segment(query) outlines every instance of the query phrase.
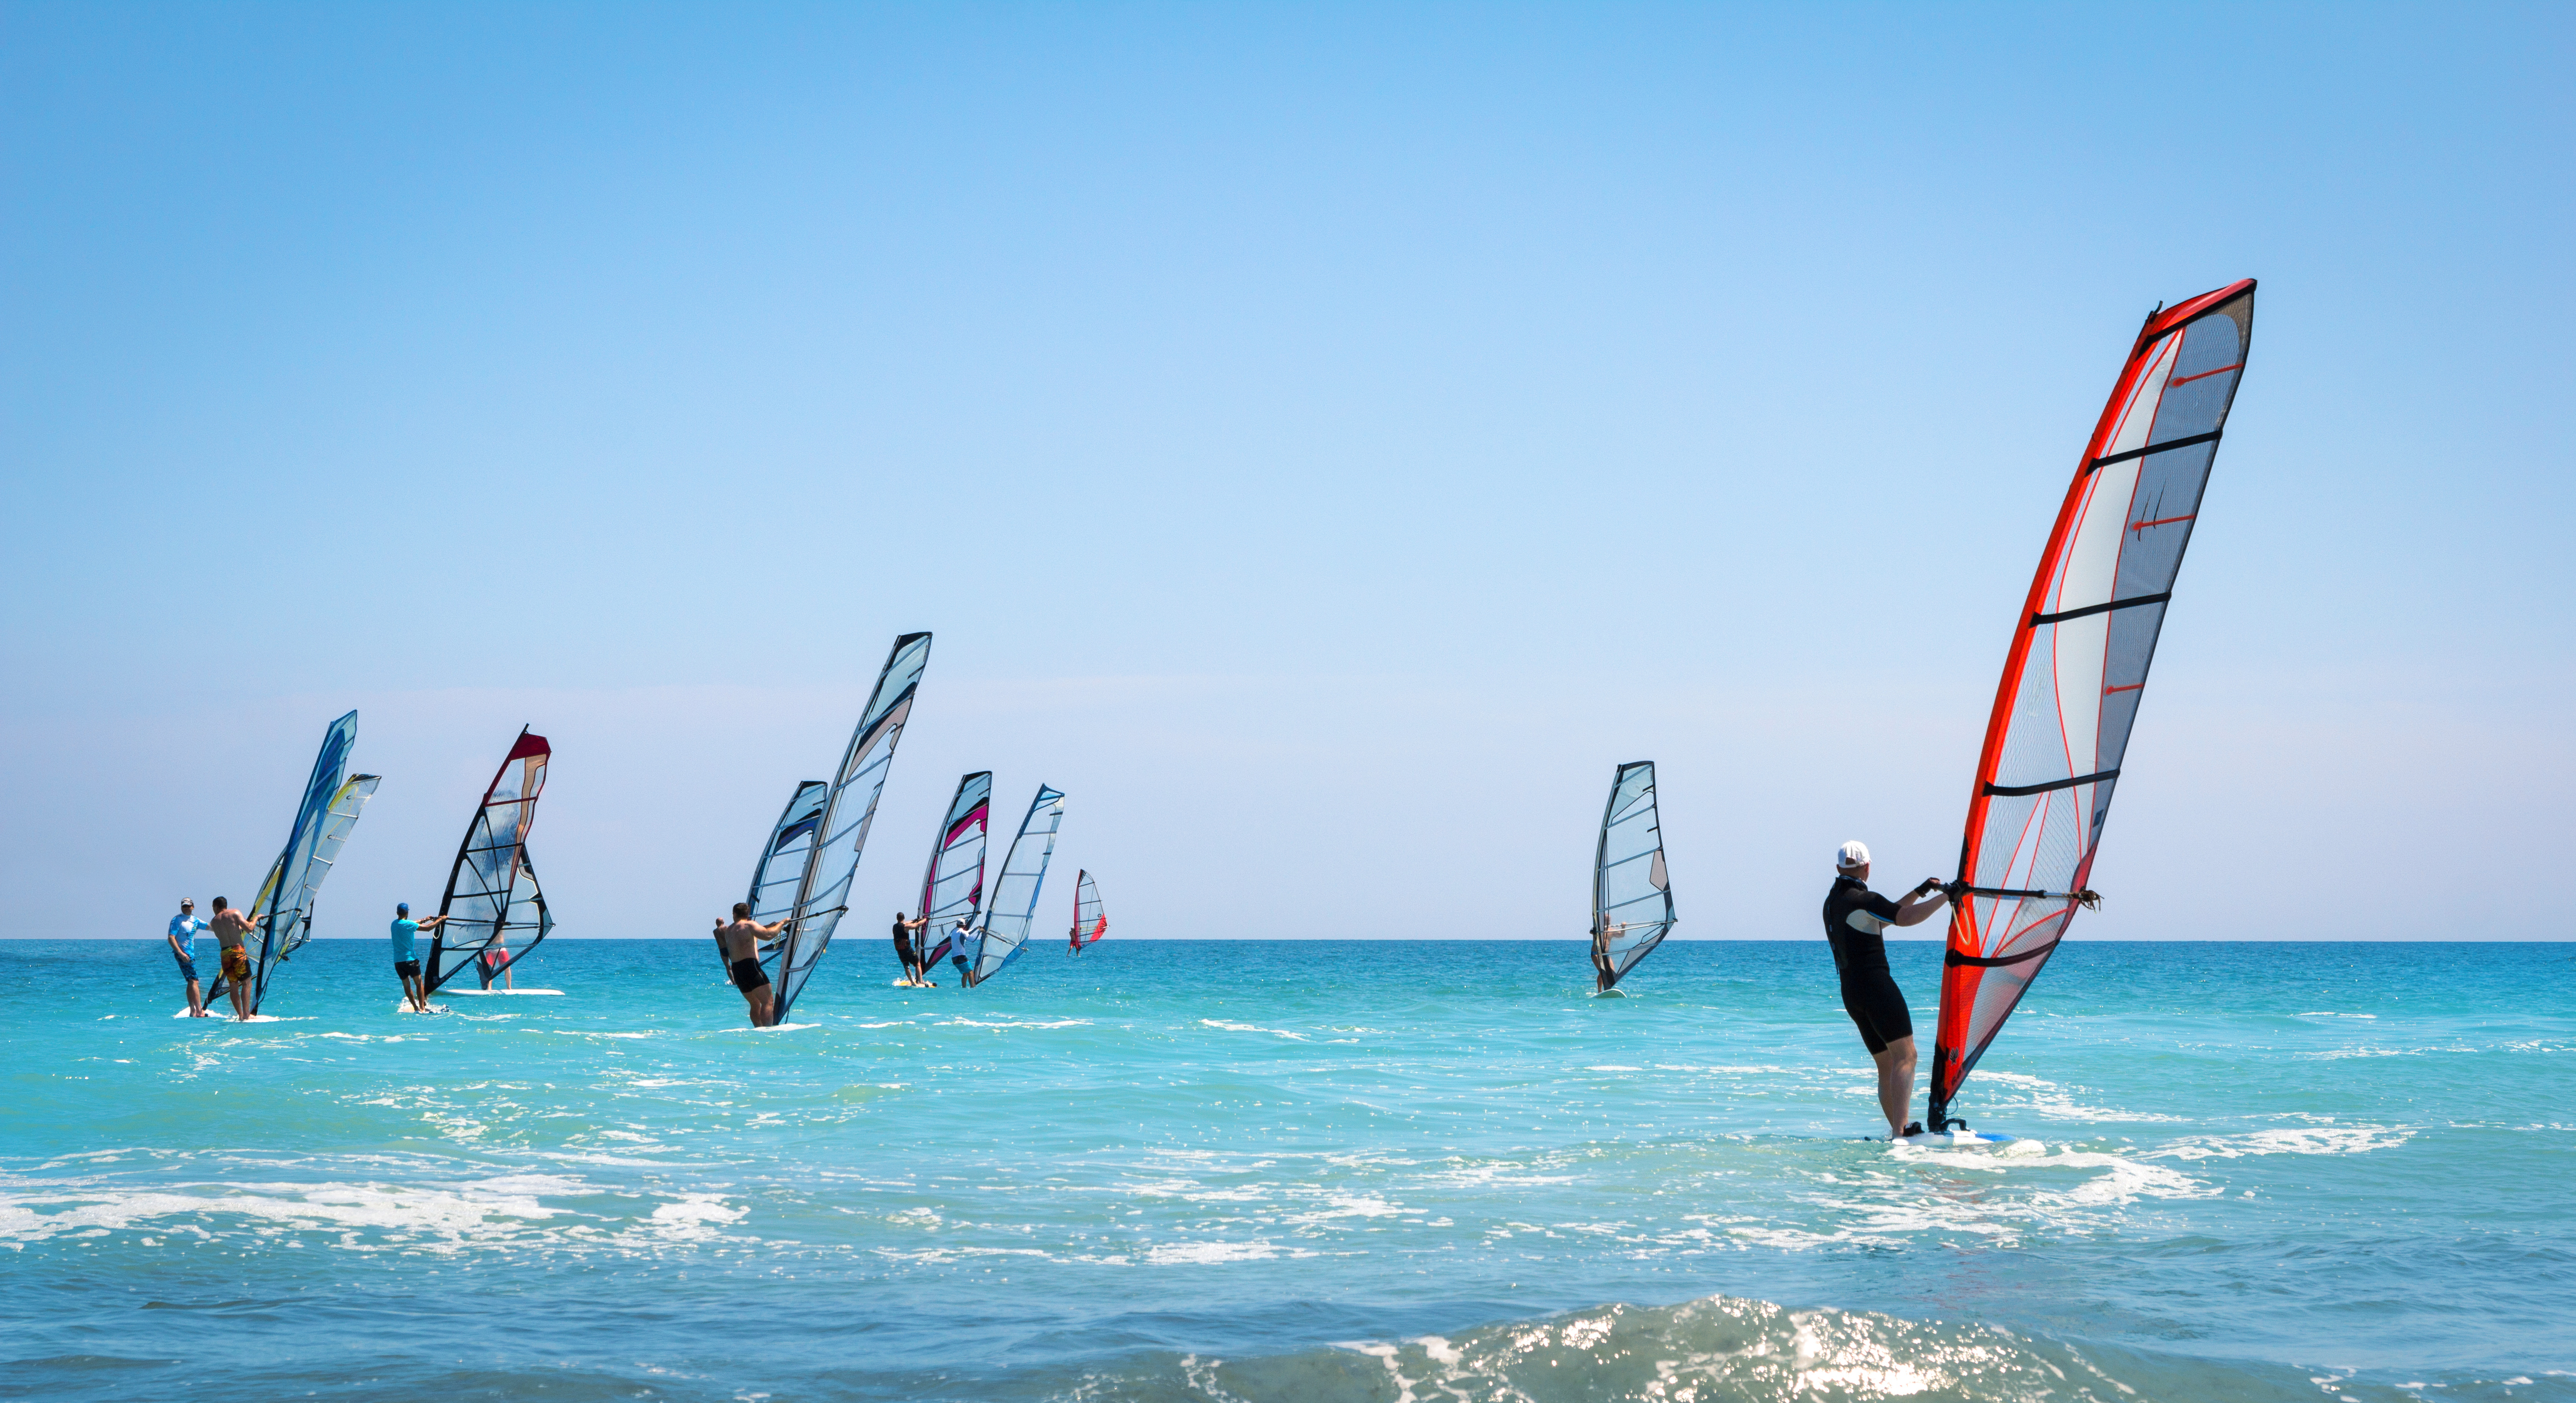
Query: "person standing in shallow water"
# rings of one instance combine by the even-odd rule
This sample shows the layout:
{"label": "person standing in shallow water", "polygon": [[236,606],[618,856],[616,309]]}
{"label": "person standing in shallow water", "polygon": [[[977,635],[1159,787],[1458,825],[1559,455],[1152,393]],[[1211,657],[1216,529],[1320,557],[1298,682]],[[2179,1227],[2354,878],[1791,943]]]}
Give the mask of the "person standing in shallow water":
{"label": "person standing in shallow water", "polygon": [[1892,1138],[1920,1132],[1921,1126],[1903,1120],[1911,1099],[1917,1060],[1909,1009],[1888,968],[1882,932],[1889,926],[1909,927],[1923,922],[1948,899],[1938,878],[1928,878],[1898,903],[1869,890],[1870,854],[1865,844],[1856,840],[1843,844],[1837,854],[1837,875],[1824,903],[1823,920],[1839,978],[1842,1001],[1876,1064],[1879,1098]]}
{"label": "person standing in shallow water", "polygon": [[207,928],[206,923],[195,919],[193,899],[182,899],[178,914],[170,921],[167,937],[184,980],[189,1017],[207,1017],[200,979],[193,961],[193,946],[196,933]]}
{"label": "person standing in shallow water", "polygon": [[433,931],[447,919],[445,915],[435,916],[426,921],[411,920],[408,903],[398,903],[390,934],[395,972],[402,985],[404,998],[411,1004],[415,1012],[428,1013],[427,992],[416,948],[416,935],[425,930]]}
{"label": "person standing in shallow water", "polygon": [[245,913],[228,908],[227,897],[213,897],[211,928],[219,941],[221,977],[229,984],[229,995],[239,1021],[251,1020],[250,991],[251,970],[244,942],[247,934],[255,928]]}
{"label": "person standing in shallow water", "polygon": [[927,915],[908,919],[899,910],[893,917],[892,936],[906,983],[928,986],[927,971],[923,966],[924,953],[920,947],[918,933],[928,925]]}
{"label": "person standing in shallow water", "polygon": [[746,999],[751,1023],[755,1027],[772,1026],[774,990],[758,956],[761,942],[774,939],[787,927],[787,919],[766,925],[752,921],[749,903],[737,902],[732,909],[734,919],[730,924],[718,923],[715,934],[726,959],[731,980]]}

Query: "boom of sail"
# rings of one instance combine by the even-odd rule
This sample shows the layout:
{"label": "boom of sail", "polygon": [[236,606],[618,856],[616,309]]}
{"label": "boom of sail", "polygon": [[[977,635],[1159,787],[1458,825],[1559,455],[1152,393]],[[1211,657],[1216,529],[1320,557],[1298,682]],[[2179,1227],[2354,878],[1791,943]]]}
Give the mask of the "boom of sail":
{"label": "boom of sail", "polygon": [[[315,899],[340,850],[380,777],[371,775],[346,776],[347,759],[354,742],[357,713],[353,710],[327,728],[286,844],[274,862],[247,915],[259,938],[248,952],[251,976],[250,1011],[257,1013],[277,967],[310,939]],[[219,976],[209,993],[209,1001],[229,993],[231,982]]]}
{"label": "boom of sail", "polygon": [[1070,940],[1071,949],[1076,953],[1101,939],[1106,933],[1105,913],[1094,880],[1086,869],[1078,872]]}
{"label": "boom of sail", "polygon": [[1949,1111],[1958,1090],[2061,941],[2077,906],[2096,899],[2086,886],[2169,599],[2247,355],[2255,283],[2248,279],[2151,314],[2136,339],[2069,486],[2013,632],[1971,793],[1950,925],[1925,1127],[1934,1134],[1957,1125]]}
{"label": "boom of sail", "polygon": [[1658,818],[1654,763],[1650,761],[1618,765],[1605,810],[1597,846],[1592,928],[1596,949],[1596,980],[1600,989],[1609,990],[1662,941],[1676,921]]}
{"label": "boom of sail", "polygon": [[433,992],[470,968],[474,969],[483,989],[538,945],[551,930],[552,919],[525,847],[550,759],[549,743],[523,727],[472,816],[451,871],[439,911],[447,919],[434,930],[429,962],[425,968],[427,988]]}
{"label": "boom of sail", "polygon": [[[817,781],[800,785],[756,866],[749,899],[755,922],[787,921],[786,929],[760,955],[773,989],[773,1020],[783,1022],[825,950],[842,914],[887,773],[926,666],[932,634],[920,631],[896,639],[833,781],[816,791]],[[792,883],[785,879],[791,866],[797,873]],[[798,830],[810,819],[810,832]]]}
{"label": "boom of sail", "polygon": [[917,937],[924,950],[920,963],[925,972],[952,951],[956,923],[962,919],[971,930],[982,907],[992,779],[990,771],[963,774],[935,838],[925,874],[918,914],[926,919]]}
{"label": "boom of sail", "polygon": [[969,988],[996,976],[1025,947],[1033,926],[1040,892],[1063,814],[1063,793],[1042,783],[1011,845],[993,890],[982,926],[953,960],[964,971]]}

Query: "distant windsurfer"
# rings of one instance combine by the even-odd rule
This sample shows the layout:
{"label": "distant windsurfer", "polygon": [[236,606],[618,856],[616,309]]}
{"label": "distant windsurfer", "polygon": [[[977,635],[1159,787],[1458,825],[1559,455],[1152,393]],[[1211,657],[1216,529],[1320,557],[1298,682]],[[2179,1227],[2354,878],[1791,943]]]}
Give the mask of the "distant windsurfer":
{"label": "distant windsurfer", "polygon": [[924,953],[917,941],[917,934],[928,926],[927,912],[921,916],[907,919],[902,911],[896,911],[893,918],[892,937],[904,971],[904,983],[927,987],[934,987],[927,978],[927,971],[923,964]]}
{"label": "distant windsurfer", "polygon": [[450,917],[444,915],[434,916],[425,921],[411,920],[408,903],[398,903],[390,931],[394,969],[402,985],[404,998],[416,1013],[429,1012],[428,994],[416,948],[416,938],[423,930],[434,931]]}
{"label": "distant windsurfer", "polygon": [[239,1021],[251,1020],[251,969],[244,942],[247,934],[256,928],[243,913],[229,908],[226,897],[213,897],[210,927],[218,939],[220,950],[220,976],[229,986],[229,995]]}
{"label": "distant windsurfer", "polygon": [[760,946],[763,942],[775,939],[788,925],[787,918],[765,925],[752,921],[750,904],[738,901],[732,908],[733,922],[717,924],[716,937],[727,960],[731,979],[746,1000],[752,1027],[772,1026],[773,988],[759,961]]}
{"label": "distant windsurfer", "polygon": [[972,912],[958,916],[944,946],[949,951],[951,962],[960,970],[968,987],[972,987],[977,981],[967,954],[970,942],[983,929],[972,924]]}
{"label": "distant windsurfer", "polygon": [[1592,936],[1591,957],[1596,970],[1597,991],[1606,992],[1612,989],[1618,977],[1618,973],[1610,956],[1610,943],[1630,929],[1627,923],[1610,924],[1604,918],[1597,924]]}
{"label": "distant windsurfer", "polygon": [[1909,1009],[1888,968],[1882,932],[1889,926],[1909,927],[1923,922],[1948,899],[1938,878],[1928,878],[1898,903],[1868,889],[1871,856],[1865,844],[1856,840],[1843,844],[1837,854],[1837,875],[1823,906],[1823,920],[1839,978],[1843,1006],[1858,1028],[1877,1068],[1879,1100],[1893,1138],[1920,1133],[1921,1126],[1903,1121],[1911,1096],[1917,1061]]}
{"label": "distant windsurfer", "polygon": [[195,933],[207,928],[207,923],[195,919],[193,899],[182,899],[178,913],[169,923],[167,938],[185,983],[188,1012],[189,1017],[207,1017],[199,974],[193,960]]}

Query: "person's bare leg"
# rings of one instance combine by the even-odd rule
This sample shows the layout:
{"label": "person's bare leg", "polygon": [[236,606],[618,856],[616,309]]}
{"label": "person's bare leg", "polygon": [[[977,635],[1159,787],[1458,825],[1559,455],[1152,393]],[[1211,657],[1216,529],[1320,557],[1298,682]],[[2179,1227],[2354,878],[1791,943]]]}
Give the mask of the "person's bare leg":
{"label": "person's bare leg", "polygon": [[758,990],[755,1007],[755,1021],[760,1026],[775,1026],[777,1022],[774,1006],[774,986],[764,985]]}
{"label": "person's bare leg", "polygon": [[1910,1105],[1917,1060],[1914,1040],[1910,1036],[1894,1040],[1873,1058],[1877,1066],[1880,1104],[1889,1122],[1891,1139],[1901,1136],[1904,1130],[1906,1113]]}
{"label": "person's bare leg", "polygon": [[249,990],[245,981],[236,980],[230,991],[230,997],[239,1021],[249,1021],[251,1017],[249,1005]]}
{"label": "person's bare leg", "polygon": [[187,999],[191,1017],[207,1017],[200,981],[191,978],[187,983]]}

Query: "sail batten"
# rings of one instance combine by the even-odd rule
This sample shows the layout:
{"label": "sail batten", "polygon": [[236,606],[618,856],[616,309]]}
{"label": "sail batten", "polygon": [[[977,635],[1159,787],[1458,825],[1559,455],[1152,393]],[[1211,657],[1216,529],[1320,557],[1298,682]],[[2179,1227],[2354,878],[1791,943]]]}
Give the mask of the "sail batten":
{"label": "sail batten", "polygon": [[2155,648],[2250,344],[2254,283],[2248,279],[2151,315],[2142,328],[2075,471],[2014,629],[1971,794],[1951,917],[1926,1127],[1936,1132],[1948,1125],[1953,1097],[2064,937],[2076,908],[2094,900],[2087,885]]}
{"label": "sail batten", "polygon": [[1608,991],[1663,941],[1676,921],[1660,829],[1653,761],[1624,763],[1616,768],[1597,843],[1592,923],[1597,988]]}
{"label": "sail batten", "polygon": [[438,911],[445,919],[435,930],[424,978],[431,992],[472,968],[484,989],[538,945],[551,930],[552,920],[527,851],[527,841],[552,754],[548,741],[523,727],[469,820]]}
{"label": "sail batten", "polygon": [[1015,959],[1026,945],[1033,926],[1045,874],[1063,816],[1063,792],[1041,783],[995,882],[982,925],[956,956],[970,987],[989,980]]}
{"label": "sail batten", "polygon": [[[833,781],[800,784],[756,866],[750,898],[755,920],[788,922],[780,937],[761,952],[761,962],[772,983],[774,1020],[784,1022],[826,948],[842,915],[891,762],[917,693],[931,643],[928,631],[897,637]],[[796,867],[792,886],[786,879],[786,867]]]}

